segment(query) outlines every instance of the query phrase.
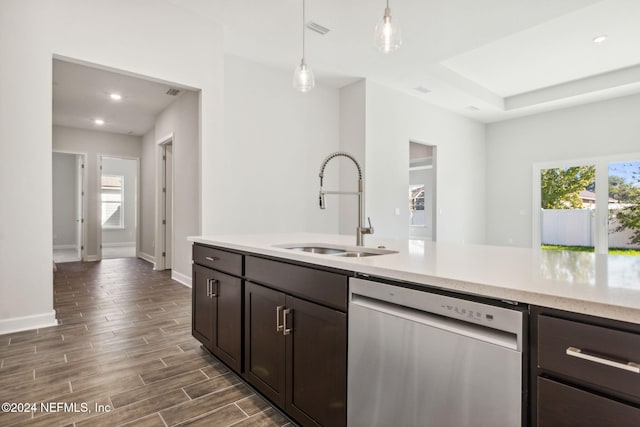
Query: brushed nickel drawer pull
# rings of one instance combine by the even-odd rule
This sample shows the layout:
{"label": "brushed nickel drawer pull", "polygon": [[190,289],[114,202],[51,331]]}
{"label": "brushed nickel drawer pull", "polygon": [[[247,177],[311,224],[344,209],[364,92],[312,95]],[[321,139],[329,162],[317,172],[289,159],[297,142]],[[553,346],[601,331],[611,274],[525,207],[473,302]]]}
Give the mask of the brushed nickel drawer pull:
{"label": "brushed nickel drawer pull", "polygon": [[206,256],[205,259],[212,262],[220,259],[217,257]]}
{"label": "brushed nickel drawer pull", "polygon": [[623,363],[607,359],[602,357],[589,354],[580,349],[573,347],[568,347],[566,350],[566,354],[570,356],[579,358],[601,364],[621,369],[640,374],[640,364],[632,362]]}
{"label": "brushed nickel drawer pull", "polygon": [[283,325],[280,323],[281,313],[284,307],[282,306],[277,306],[276,309],[276,332],[279,332],[283,330]]}
{"label": "brushed nickel drawer pull", "polygon": [[283,330],[283,335],[288,335],[292,333],[293,328],[287,328],[287,318],[290,312],[291,314],[292,310],[288,308],[285,308],[283,312],[283,323],[284,321]]}

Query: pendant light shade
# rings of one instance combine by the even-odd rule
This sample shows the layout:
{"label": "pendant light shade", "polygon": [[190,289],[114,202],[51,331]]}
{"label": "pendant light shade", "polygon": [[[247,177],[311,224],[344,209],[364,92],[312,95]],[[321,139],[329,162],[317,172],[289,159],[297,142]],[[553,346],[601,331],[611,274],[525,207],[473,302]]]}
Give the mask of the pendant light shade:
{"label": "pendant light shade", "polygon": [[304,93],[310,91],[315,85],[314,75],[312,71],[305,62],[305,0],[302,0],[302,58],[300,64],[295,68],[293,79],[293,88]]}
{"label": "pendant light shade", "polygon": [[303,58],[300,64],[296,68],[294,72],[293,87],[297,90],[304,93],[309,91],[313,88],[315,84],[313,71],[308,67]]}
{"label": "pendant light shade", "polygon": [[397,21],[392,21],[391,10],[389,7],[389,1],[387,0],[384,14],[382,18],[375,27],[374,40],[375,45],[378,50],[384,53],[389,53],[398,49],[402,43],[401,33]]}

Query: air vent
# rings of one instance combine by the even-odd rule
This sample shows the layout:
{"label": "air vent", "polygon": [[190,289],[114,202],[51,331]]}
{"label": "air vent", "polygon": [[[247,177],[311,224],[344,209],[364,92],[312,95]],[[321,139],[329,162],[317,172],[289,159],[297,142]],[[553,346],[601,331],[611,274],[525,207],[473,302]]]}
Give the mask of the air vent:
{"label": "air vent", "polygon": [[180,90],[175,88],[171,88],[165,93],[168,95],[173,96],[177,96],[180,92]]}
{"label": "air vent", "polygon": [[325,35],[331,30],[313,21],[309,21],[306,25],[306,29],[307,28],[319,34],[324,36]]}
{"label": "air vent", "polygon": [[413,89],[421,93],[426,94],[431,92],[431,90],[422,86],[419,86]]}

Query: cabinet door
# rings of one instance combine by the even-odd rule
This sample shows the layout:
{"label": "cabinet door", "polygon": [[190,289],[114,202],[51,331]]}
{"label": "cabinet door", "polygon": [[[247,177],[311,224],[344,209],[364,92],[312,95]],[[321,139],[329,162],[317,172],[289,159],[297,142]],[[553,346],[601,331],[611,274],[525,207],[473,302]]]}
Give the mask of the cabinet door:
{"label": "cabinet door", "polygon": [[275,403],[284,407],[285,391],[285,338],[282,331],[277,331],[277,325],[282,319],[281,312],[285,302],[285,294],[247,281],[245,288],[245,376],[249,383]]}
{"label": "cabinet door", "polygon": [[213,281],[212,285],[213,291],[213,339],[211,351],[232,368],[241,373],[242,338],[242,280],[238,278],[218,272],[213,272]]}
{"label": "cabinet door", "polygon": [[213,270],[197,265],[193,265],[192,290],[192,334],[197,339],[207,348],[211,351],[213,343],[213,326],[212,319],[213,303],[212,299],[209,295],[209,281],[213,276]]}
{"label": "cabinet door", "polygon": [[607,426],[640,426],[640,409],[635,407],[582,390],[548,379],[538,377],[537,381],[538,391],[537,424],[540,427]]}
{"label": "cabinet door", "polygon": [[286,308],[290,310],[286,318],[286,327],[292,331],[286,337],[287,357],[287,386],[286,409],[294,418],[301,421],[303,425],[346,426],[346,416],[347,318],[347,314],[286,295]]}

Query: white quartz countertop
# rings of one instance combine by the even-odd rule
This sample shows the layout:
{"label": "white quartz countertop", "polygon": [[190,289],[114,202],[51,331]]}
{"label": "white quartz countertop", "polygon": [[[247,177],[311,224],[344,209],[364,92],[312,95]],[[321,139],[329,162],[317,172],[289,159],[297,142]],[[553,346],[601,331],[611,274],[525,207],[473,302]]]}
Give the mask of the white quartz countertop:
{"label": "white quartz countertop", "polygon": [[640,257],[607,255],[597,255],[592,253],[547,251],[533,249],[406,240],[382,239],[365,235],[365,248],[385,247],[399,253],[357,258],[349,258],[295,251],[277,246],[314,244],[355,245],[355,236],[323,234],[291,233],[287,234],[194,236],[188,239],[195,242],[346,270],[402,281],[406,281],[495,299],[521,302],[636,323],[640,323]]}

